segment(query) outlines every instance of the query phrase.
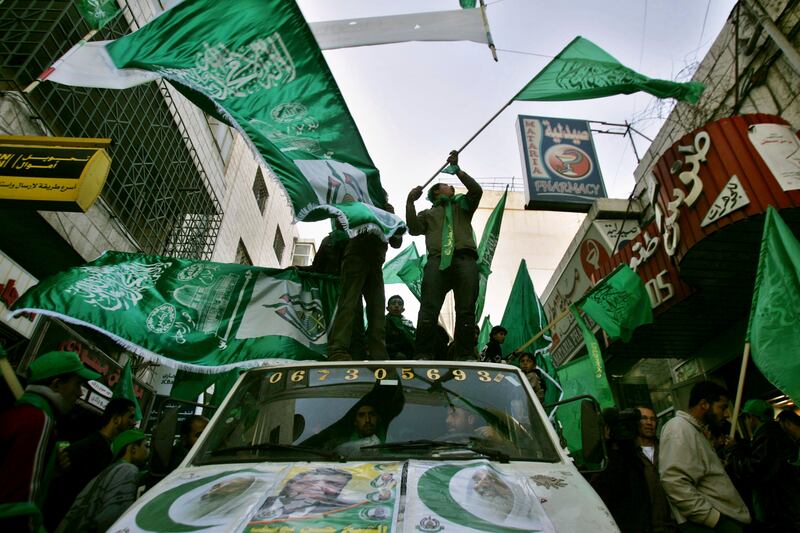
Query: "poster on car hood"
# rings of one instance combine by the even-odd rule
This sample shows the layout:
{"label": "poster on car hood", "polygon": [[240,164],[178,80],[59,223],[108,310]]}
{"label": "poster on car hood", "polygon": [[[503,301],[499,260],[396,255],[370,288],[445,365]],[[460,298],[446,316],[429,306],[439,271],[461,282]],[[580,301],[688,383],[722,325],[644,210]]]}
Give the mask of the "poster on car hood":
{"label": "poster on car hood", "polygon": [[331,532],[390,533],[396,520],[397,510],[396,506],[401,470],[401,463],[376,464],[372,463],[356,463],[345,465],[334,464],[297,466],[290,469],[269,497],[262,502],[251,516],[245,531],[249,533],[272,533]]}
{"label": "poster on car hood", "polygon": [[537,531],[554,533],[555,529],[543,508],[527,477],[495,468],[489,461],[482,460],[468,463],[449,463],[418,461],[409,461],[406,507],[404,517],[404,532],[409,533],[423,533],[479,531],[484,532],[513,533]]}

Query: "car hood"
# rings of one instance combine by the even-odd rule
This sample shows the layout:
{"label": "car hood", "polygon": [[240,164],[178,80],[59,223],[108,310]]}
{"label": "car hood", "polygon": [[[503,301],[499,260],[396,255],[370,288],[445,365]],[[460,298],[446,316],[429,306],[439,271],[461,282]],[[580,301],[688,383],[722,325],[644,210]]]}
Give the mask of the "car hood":
{"label": "car hood", "polygon": [[490,531],[504,533],[527,531],[613,532],[618,530],[604,504],[579,473],[570,464],[514,462],[505,464],[484,460],[462,461],[407,461],[333,463],[329,462],[224,464],[179,468],[141,497],[108,531],[117,533],[195,531],[207,533],[242,531],[257,533],[343,532],[386,533],[393,531],[436,533],[443,531]]}

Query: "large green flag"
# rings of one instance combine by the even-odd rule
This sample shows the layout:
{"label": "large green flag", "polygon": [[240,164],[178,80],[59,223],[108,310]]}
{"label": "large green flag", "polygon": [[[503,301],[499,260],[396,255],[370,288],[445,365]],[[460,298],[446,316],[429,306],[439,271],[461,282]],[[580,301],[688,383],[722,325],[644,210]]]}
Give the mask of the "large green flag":
{"label": "large green flag", "polygon": [[277,176],[292,202],[296,219],[310,221],[336,217],[351,237],[364,232],[372,232],[385,240],[405,226],[400,218],[384,210],[386,198],[378,173],[312,33],[295,2],[280,0],[238,0],[234,3],[216,0],[185,0],[131,34],[108,44],[106,49],[116,68],[148,70],[168,79],[188,98],[205,111],[224,120],[241,131]]}
{"label": "large green flag", "polygon": [[765,377],[780,390],[791,398],[795,405],[800,405],[800,242],[771,205],[767,211],[765,220],[747,337],[751,345],[753,361]]}
{"label": "large green flag", "polygon": [[516,95],[515,100],[532,101],[556,101],[590,99],[622,94],[628,94],[643,91],[661,98],[672,98],[694,104],[698,101],[705,87],[697,82],[680,83],[667,80],[649,78],[623,65],[612,56],[590,41],[579,35],[568,45]]}
{"label": "large green flag", "polygon": [[338,280],[331,276],[302,272],[292,268],[282,270],[241,265],[206,262],[112,251],[83,266],[73,268],[41,281],[18,299],[12,308],[15,315],[27,311],[53,316],[103,332],[131,351],[147,359],[180,369],[208,373],[224,372],[236,368],[247,368],[289,360],[324,360],[328,328],[337,302]]}
{"label": "large green flag", "polygon": [[484,228],[480,243],[478,247],[479,288],[479,292],[476,304],[475,317],[482,316],[485,301],[486,289],[488,281],[488,277],[491,272],[491,265],[498,241],[506,202],[508,186],[506,188],[498,203],[490,215]]}
{"label": "large green flag", "polygon": [[[504,312],[501,325],[508,330],[503,347],[503,353],[507,356],[526,342],[547,325],[547,319],[543,308],[535,292],[534,287],[527,268],[526,262],[523,258],[520,263]],[[532,353],[540,349],[546,348],[550,344],[550,340],[541,337],[527,350]]]}
{"label": "large green flag", "polygon": [[121,13],[122,9],[118,5],[117,0],[75,0],[76,8],[87,23],[93,30],[99,30]]}
{"label": "large green flag", "polygon": [[489,315],[486,315],[483,320],[481,326],[477,343],[478,352],[481,352],[488,343],[491,330],[493,326],[492,326]]}
{"label": "large green flag", "polygon": [[422,255],[416,259],[407,262],[397,273],[398,277],[405,283],[408,288],[417,299],[421,301],[421,287],[424,270],[427,260],[427,255]]}
{"label": "large green flag", "polygon": [[140,405],[134,389],[133,376],[132,368],[130,359],[129,358],[120,374],[119,379],[112,389],[113,394],[113,398],[125,398],[132,401],[135,405],[135,420],[138,421],[142,419],[142,413]]}
{"label": "large green flag", "polygon": [[415,243],[412,243],[408,246],[392,259],[386,262],[382,269],[384,284],[393,284],[404,283],[402,279],[398,276],[398,272],[409,262],[419,260],[419,255]]}
{"label": "large green flag", "polygon": [[634,330],[639,326],[653,322],[651,302],[641,278],[626,264],[622,264],[590,290],[575,306],[583,311],[595,321],[609,336],[613,341],[620,338],[627,342],[631,339]]}

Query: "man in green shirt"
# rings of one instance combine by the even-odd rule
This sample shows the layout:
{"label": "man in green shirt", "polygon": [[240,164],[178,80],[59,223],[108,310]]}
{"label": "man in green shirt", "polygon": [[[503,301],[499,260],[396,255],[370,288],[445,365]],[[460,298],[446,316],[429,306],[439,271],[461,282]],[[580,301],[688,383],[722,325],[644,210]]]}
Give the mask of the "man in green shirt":
{"label": "man in green shirt", "polygon": [[482,196],[482,190],[475,180],[458,167],[458,151],[452,151],[447,160],[454,169],[456,175],[468,191],[465,195],[456,195],[453,187],[446,184],[435,184],[429,189],[428,198],[434,206],[417,214],[414,204],[422,195],[422,187],[416,187],[409,193],[406,208],[407,224],[411,235],[425,235],[428,260],[423,273],[420,309],[417,322],[416,355],[419,359],[445,358],[446,354],[434,354],[434,347],[438,317],[446,295],[452,289],[454,293],[456,317],[455,332],[455,357],[459,360],[473,360],[476,341],[474,333],[475,323],[475,308],[479,284],[477,260],[478,256],[471,220]]}

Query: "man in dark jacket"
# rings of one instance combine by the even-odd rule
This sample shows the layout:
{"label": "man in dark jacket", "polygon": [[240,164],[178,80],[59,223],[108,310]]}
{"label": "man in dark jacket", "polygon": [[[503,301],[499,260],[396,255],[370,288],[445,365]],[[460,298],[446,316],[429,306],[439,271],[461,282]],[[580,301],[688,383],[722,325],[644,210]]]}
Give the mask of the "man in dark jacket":
{"label": "man in dark jacket", "polygon": [[416,331],[412,323],[403,316],[404,304],[402,297],[398,295],[390,296],[387,304],[386,327],[386,349],[390,358],[396,360],[413,359],[414,355],[414,346]]}
{"label": "man in dark jacket", "polygon": [[84,367],[78,355],[72,352],[50,352],[40,356],[31,363],[28,372],[28,385],[23,395],[14,407],[0,413],[0,471],[4,477],[0,487],[0,531],[35,531],[40,529],[41,515],[50,480],[55,468],[56,418],[70,410],[80,395],[82,385],[88,380],[99,379],[100,375]]}
{"label": "man in dark jacket", "polygon": [[468,191],[465,195],[455,195],[454,187],[444,184],[435,184],[429,189],[428,198],[434,206],[417,214],[414,204],[422,195],[422,187],[416,187],[409,193],[406,208],[406,221],[411,235],[425,235],[428,260],[423,273],[421,301],[417,324],[416,356],[421,359],[431,359],[434,355],[435,331],[440,311],[446,295],[452,289],[454,293],[456,317],[455,331],[456,357],[460,360],[470,360],[474,358],[475,337],[473,332],[475,324],[475,305],[478,293],[477,248],[471,223],[472,217],[480,202],[482,190],[476,181],[458,167],[458,151],[452,151],[446,161],[454,167],[456,175]]}
{"label": "man in dark jacket", "polygon": [[493,327],[490,332],[489,341],[484,349],[481,353],[480,358],[481,362],[498,363],[504,363],[505,361],[502,351],[502,345],[508,332],[507,329],[499,325]]}
{"label": "man in dark jacket", "polygon": [[777,532],[800,531],[800,468],[791,463],[799,456],[797,447],[773,419],[774,410],[770,404],[763,400],[748,400],[742,410],[743,424],[752,437],[749,443],[738,443],[731,448],[728,463],[735,476],[751,485],[752,493],[752,502],[754,518],[754,526],[758,532]]}

